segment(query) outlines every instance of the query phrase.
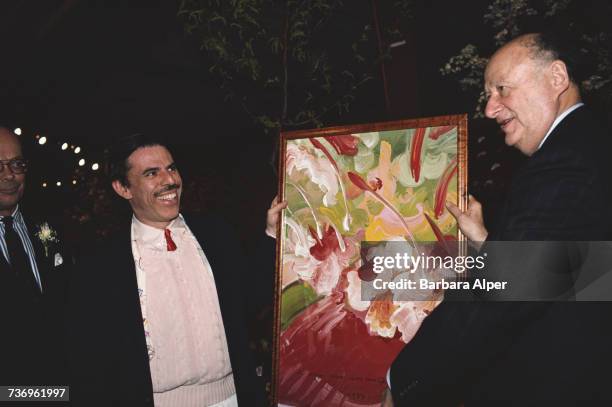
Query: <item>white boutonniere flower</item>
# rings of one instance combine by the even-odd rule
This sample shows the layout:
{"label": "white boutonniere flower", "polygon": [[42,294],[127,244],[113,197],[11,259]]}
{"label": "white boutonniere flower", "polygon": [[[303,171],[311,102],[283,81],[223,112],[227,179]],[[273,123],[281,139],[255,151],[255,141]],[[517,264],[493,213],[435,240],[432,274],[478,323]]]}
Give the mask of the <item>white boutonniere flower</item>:
{"label": "white boutonniere flower", "polygon": [[37,230],[35,235],[41,242],[44,248],[45,252],[45,256],[48,257],[48,252],[50,245],[54,242],[58,242],[57,233],[54,229],[51,228],[47,222],[37,226]]}

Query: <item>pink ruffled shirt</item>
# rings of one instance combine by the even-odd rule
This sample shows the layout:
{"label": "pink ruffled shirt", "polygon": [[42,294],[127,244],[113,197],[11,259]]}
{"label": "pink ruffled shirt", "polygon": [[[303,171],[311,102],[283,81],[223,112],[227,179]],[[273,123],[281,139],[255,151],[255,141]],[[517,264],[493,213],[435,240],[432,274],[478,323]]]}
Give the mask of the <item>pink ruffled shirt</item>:
{"label": "pink ruffled shirt", "polygon": [[132,247],[137,270],[138,283],[149,350],[155,407],[190,407],[220,405],[235,405],[235,389],[225,333],[214,279],[210,266],[203,251],[180,215],[168,227],[177,246],[176,251],[167,251],[164,231],[144,224],[133,217],[132,226]]}

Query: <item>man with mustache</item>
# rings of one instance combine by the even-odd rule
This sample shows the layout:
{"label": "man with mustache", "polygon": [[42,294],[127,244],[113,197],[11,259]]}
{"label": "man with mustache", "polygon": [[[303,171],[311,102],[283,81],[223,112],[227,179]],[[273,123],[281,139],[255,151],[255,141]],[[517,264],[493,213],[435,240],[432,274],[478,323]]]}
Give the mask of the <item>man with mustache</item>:
{"label": "man with mustache", "polygon": [[5,127],[0,127],[0,319],[3,325],[0,335],[0,385],[22,385],[65,384],[62,373],[63,357],[61,336],[62,318],[61,302],[64,294],[64,260],[58,249],[59,240],[56,235],[51,241],[40,237],[41,222],[33,222],[32,216],[23,215],[20,203],[24,193],[28,164],[23,154],[20,141],[16,135]]}
{"label": "man with mustache", "polygon": [[[532,406],[612,405],[612,396],[604,372],[612,364],[610,316],[612,311],[611,303],[579,302],[487,302],[465,303],[444,301],[424,322],[418,333],[395,360],[390,371],[390,386],[395,406]],[[521,35],[499,49],[491,58],[485,71],[485,88],[488,99],[485,114],[501,126],[507,144],[519,150],[529,158],[515,175],[509,194],[495,228],[488,229],[484,226],[481,205],[471,196],[466,212],[449,203],[448,208],[456,218],[462,231],[477,247],[495,241],[526,241],[555,242],[612,240],[612,224],[608,209],[612,201],[611,164],[612,138],[581,102],[576,69],[577,55],[570,41],[548,33]],[[509,274],[516,273],[517,260],[501,270]],[[544,271],[535,267],[534,273]]]}
{"label": "man with mustache", "polygon": [[[122,233],[84,257],[77,270],[72,291],[71,339],[72,367],[71,400],[74,406],[151,406],[164,407],[265,405],[264,385],[258,377],[249,352],[244,297],[249,281],[240,277],[259,272],[257,264],[247,263],[240,254],[240,244],[226,224],[214,217],[203,218],[181,214],[179,210],[182,187],[182,179],[171,154],[162,142],[143,135],[134,135],[120,141],[110,149],[110,167],[112,186],[116,193],[130,203],[133,215]],[[268,213],[267,233],[274,230],[284,203],[274,203]]]}

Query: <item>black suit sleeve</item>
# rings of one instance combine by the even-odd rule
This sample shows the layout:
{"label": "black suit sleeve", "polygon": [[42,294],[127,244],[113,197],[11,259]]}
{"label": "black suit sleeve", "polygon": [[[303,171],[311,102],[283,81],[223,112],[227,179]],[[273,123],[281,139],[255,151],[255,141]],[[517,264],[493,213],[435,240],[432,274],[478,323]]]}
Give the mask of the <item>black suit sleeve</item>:
{"label": "black suit sleeve", "polygon": [[394,362],[391,369],[391,387],[395,406],[457,406],[463,401],[464,390],[494,359],[502,354],[522,332],[525,327],[538,319],[546,309],[547,303],[535,303],[443,302],[424,322],[415,338],[407,345]]}

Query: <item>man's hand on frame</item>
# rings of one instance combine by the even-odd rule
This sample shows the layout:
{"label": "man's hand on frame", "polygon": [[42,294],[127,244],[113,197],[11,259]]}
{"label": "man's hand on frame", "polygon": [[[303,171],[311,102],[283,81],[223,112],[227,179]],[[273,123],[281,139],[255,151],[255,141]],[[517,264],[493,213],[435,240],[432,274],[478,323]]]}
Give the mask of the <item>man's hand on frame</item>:
{"label": "man's hand on frame", "polygon": [[487,237],[488,232],[484,224],[481,204],[470,194],[467,209],[464,213],[459,208],[459,207],[450,202],[446,201],[446,207],[455,218],[461,231],[471,241],[473,246],[478,250]]}
{"label": "man's hand on frame", "polygon": [[287,201],[279,202],[278,194],[273,200],[269,209],[267,212],[266,229],[265,231],[267,235],[273,238],[276,238],[277,227],[280,220],[282,210],[287,207]]}

